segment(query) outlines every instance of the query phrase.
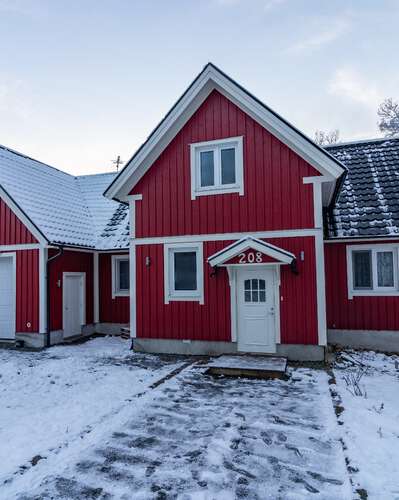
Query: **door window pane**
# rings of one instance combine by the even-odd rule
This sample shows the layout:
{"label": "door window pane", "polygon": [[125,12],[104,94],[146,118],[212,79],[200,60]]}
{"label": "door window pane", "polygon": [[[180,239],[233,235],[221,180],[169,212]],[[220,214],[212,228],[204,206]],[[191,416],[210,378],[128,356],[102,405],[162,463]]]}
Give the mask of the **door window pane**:
{"label": "door window pane", "polygon": [[174,287],[176,291],[197,290],[197,273],[196,252],[174,252]]}
{"label": "door window pane", "polygon": [[387,251],[385,252],[377,252],[377,267],[378,287],[394,287],[394,266],[393,251]]}
{"label": "door window pane", "polygon": [[119,265],[119,290],[129,290],[129,261],[127,260],[120,260],[118,261]]}
{"label": "door window pane", "polygon": [[205,151],[200,153],[200,179],[201,187],[212,186],[214,185],[214,151]]}
{"label": "door window pane", "polygon": [[221,149],[221,184],[235,184],[236,180],[235,167],[235,148],[231,148],[227,149]]}
{"label": "door window pane", "polygon": [[353,251],[352,255],[353,263],[353,273],[354,289],[372,289],[372,278],[371,255],[371,250],[360,250],[358,251]]}
{"label": "door window pane", "polygon": [[266,295],[265,291],[260,291],[259,294],[259,302],[266,302]]}
{"label": "door window pane", "polygon": [[261,279],[249,279],[244,281],[244,301],[247,302],[257,303],[260,302],[266,302],[266,284],[265,280]]}

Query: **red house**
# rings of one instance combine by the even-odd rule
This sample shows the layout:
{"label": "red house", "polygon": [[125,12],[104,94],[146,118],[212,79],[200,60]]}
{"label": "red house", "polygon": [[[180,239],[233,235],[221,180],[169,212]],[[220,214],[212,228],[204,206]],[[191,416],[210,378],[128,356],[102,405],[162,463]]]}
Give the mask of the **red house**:
{"label": "red house", "polygon": [[24,340],[28,345],[47,345],[77,335],[95,332],[116,332],[129,324],[135,350],[172,353],[220,353],[243,352],[275,353],[299,360],[323,360],[328,342],[399,352],[399,286],[398,259],[399,237],[399,139],[363,141],[321,148],[213,65],[206,66],[120,173],[73,177],[6,148],[0,148],[0,338]]}

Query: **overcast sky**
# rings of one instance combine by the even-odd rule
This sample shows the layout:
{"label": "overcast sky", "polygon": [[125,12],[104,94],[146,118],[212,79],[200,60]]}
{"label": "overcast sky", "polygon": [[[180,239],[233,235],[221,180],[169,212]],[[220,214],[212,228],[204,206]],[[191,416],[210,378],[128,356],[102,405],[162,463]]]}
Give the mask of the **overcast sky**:
{"label": "overcast sky", "polygon": [[92,173],[113,170],[111,160],[119,154],[127,160],[209,60],[213,62],[262,100],[310,136],[318,129],[327,130],[339,128],[342,140],[378,137],[376,108],[385,97],[399,98],[399,0],[393,0],[179,0],[0,0],[0,143],[74,174]]}

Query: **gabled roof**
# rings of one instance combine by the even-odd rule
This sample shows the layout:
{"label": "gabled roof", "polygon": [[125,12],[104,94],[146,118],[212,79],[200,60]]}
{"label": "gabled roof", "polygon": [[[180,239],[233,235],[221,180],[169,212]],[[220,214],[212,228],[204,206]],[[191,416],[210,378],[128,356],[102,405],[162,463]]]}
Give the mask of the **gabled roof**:
{"label": "gabled roof", "polygon": [[378,139],[338,144],[326,148],[331,154],[344,163],[348,171],[346,178],[337,197],[335,205],[329,217],[328,224],[330,237],[364,237],[399,236],[399,137],[390,139]]}
{"label": "gabled roof", "polygon": [[282,141],[333,183],[344,173],[345,168],[339,161],[267,106],[251,94],[212,63],[208,63],[176,103],[130,160],[104,193],[108,198],[125,201],[128,194],[185,124],[205,100],[213,90],[217,90],[234,103],[241,109]]}
{"label": "gabled roof", "polygon": [[75,177],[8,148],[0,145],[0,186],[6,194],[20,209],[49,243],[97,249],[128,248],[127,220],[127,209],[101,195],[117,173],[112,173]]}
{"label": "gabled roof", "polygon": [[247,236],[233,243],[209,257],[208,262],[212,267],[224,265],[240,254],[250,249],[261,253],[271,258],[277,262],[283,264],[291,264],[295,259],[295,255],[287,251],[269,243],[251,236]]}

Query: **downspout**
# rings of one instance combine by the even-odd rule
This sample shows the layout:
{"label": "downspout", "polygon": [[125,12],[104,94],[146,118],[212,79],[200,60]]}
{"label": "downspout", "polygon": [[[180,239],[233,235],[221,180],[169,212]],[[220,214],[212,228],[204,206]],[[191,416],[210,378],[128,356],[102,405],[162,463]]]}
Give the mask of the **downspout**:
{"label": "downspout", "polygon": [[50,270],[50,263],[55,260],[59,257],[64,254],[64,248],[60,245],[56,254],[51,257],[47,259],[46,266],[46,300],[47,314],[46,337],[46,347],[50,347],[51,343],[50,342],[51,317],[50,300],[50,278],[49,274]]}

